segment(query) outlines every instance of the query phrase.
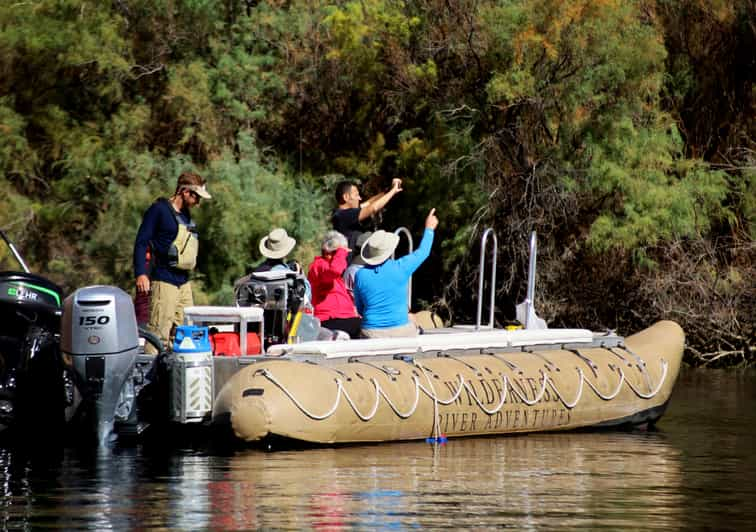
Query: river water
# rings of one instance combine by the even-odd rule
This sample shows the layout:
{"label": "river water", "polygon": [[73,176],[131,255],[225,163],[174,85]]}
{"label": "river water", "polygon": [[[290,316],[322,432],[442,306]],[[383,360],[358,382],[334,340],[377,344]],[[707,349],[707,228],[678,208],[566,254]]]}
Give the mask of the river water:
{"label": "river water", "polygon": [[53,434],[47,451],[27,453],[20,449],[0,449],[1,526],[5,529],[61,528],[68,530],[190,529],[217,530],[266,529],[307,529],[512,528],[520,530],[567,529],[754,529],[756,521],[756,371],[683,370],[668,411],[655,431],[562,433],[508,437],[455,439],[440,447],[423,443],[400,443],[273,452],[250,449],[218,451],[201,444],[176,448],[156,444],[124,446],[100,451],[56,447]]}

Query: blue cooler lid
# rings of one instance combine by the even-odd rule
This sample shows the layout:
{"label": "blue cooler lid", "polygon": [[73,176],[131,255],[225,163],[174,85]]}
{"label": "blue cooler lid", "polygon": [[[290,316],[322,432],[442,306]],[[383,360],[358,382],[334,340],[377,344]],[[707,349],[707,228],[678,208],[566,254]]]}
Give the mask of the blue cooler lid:
{"label": "blue cooler lid", "polygon": [[188,353],[211,352],[212,350],[209,338],[209,334],[208,327],[204,326],[183,325],[176,328],[173,349],[173,353]]}

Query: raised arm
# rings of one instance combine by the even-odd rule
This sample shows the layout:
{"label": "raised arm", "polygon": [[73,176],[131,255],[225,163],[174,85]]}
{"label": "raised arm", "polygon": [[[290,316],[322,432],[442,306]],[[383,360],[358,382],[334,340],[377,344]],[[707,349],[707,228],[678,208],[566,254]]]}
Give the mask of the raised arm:
{"label": "raised arm", "polygon": [[321,282],[327,282],[331,283],[336,279],[342,276],[347,267],[347,256],[350,249],[341,247],[337,249],[330,261],[320,261],[315,265],[311,266],[310,271],[310,275],[319,277]]}
{"label": "raised arm", "polygon": [[382,210],[397,193],[402,191],[402,181],[398,178],[394,178],[392,181],[392,188],[387,192],[378,194],[373,196],[362,204],[359,214],[359,221],[362,221],[372,216]]}
{"label": "raised arm", "polygon": [[435,214],[435,208],[433,208],[426,219],[425,224],[425,228],[422,240],[417,250],[412,253],[401,258],[396,261],[401,270],[405,272],[408,276],[413,274],[425,260],[429,256],[432,246],[435,230],[438,224],[438,220]]}

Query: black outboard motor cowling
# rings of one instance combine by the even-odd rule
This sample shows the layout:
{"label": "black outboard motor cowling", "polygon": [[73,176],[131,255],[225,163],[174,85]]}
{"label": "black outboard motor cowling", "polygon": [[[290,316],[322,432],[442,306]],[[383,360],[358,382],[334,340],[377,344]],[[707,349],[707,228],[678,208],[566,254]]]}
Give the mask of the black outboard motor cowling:
{"label": "black outboard motor cowling", "polygon": [[30,273],[5,271],[0,273],[0,314],[3,319],[0,324],[4,330],[9,328],[13,322],[7,320],[15,320],[19,313],[26,316],[25,322],[33,322],[37,325],[58,332],[60,325],[62,290],[59,286],[44,278]]}
{"label": "black outboard motor cowling", "polygon": [[13,426],[24,431],[30,427],[45,426],[51,430],[51,421],[60,422],[65,407],[62,374],[58,345],[62,308],[62,289],[47,279],[27,272],[1,271],[0,276],[0,428]]}
{"label": "black outboard motor cowling", "polygon": [[85,430],[92,430],[96,434],[98,443],[106,443],[112,436],[116,417],[124,415],[121,397],[125,386],[130,385],[139,347],[139,337],[136,318],[131,297],[121,289],[110,286],[90,286],[78,290],[65,299],[61,335],[61,348],[65,365],[72,376],[75,385],[82,397],[77,416],[84,424]]}

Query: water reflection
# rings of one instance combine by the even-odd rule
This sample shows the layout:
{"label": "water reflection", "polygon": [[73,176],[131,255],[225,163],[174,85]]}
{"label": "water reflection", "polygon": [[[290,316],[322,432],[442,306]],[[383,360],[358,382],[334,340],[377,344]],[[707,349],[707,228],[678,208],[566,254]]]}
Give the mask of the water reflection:
{"label": "water reflection", "polygon": [[684,373],[670,409],[657,432],[540,434],[528,436],[452,440],[445,446],[409,443],[266,453],[251,449],[226,454],[198,445],[178,449],[154,444],[104,450],[47,448],[40,451],[0,449],[0,477],[3,505],[0,511],[0,524],[6,529],[54,528],[100,530],[155,528],[194,530],[394,528],[475,528],[514,527],[518,529],[631,528],[695,528],[716,527],[749,528],[755,519],[756,461],[752,455],[756,417],[756,377],[751,374]]}
{"label": "water reflection", "polygon": [[[504,438],[457,440],[438,448],[422,443],[411,443],[270,454],[244,452],[230,458],[224,494],[239,489],[248,496],[233,498],[235,513],[226,517],[225,528],[282,527],[289,528],[355,526],[441,526],[453,519],[454,525],[474,527],[511,524],[521,528],[551,526],[556,515],[562,526],[589,526],[599,510],[619,505],[623,510],[610,525],[632,525],[639,516],[632,508],[642,508],[645,516],[649,506],[657,507],[661,518],[670,523],[678,522],[679,486],[681,480],[679,452],[660,435],[649,433],[627,434],[605,433],[601,434],[559,434]],[[264,493],[264,497],[249,497],[254,493]]]}

